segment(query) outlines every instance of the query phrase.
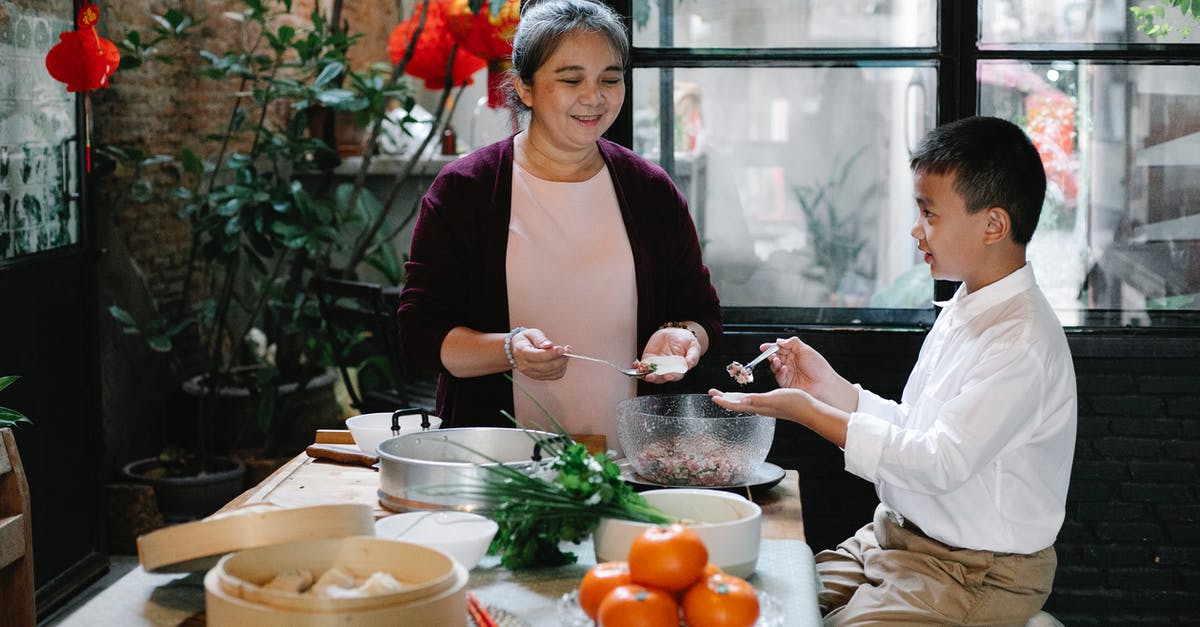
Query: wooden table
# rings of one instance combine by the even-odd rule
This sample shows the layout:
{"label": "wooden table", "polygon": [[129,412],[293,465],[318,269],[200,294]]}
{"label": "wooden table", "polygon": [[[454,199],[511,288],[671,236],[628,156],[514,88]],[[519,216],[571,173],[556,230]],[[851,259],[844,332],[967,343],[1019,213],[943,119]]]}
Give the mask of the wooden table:
{"label": "wooden table", "polygon": [[[750,582],[781,601],[788,626],[820,625],[816,604],[816,583],[812,552],[805,542],[797,472],[787,471],[782,482],[755,500],[764,509],[763,540],[758,569]],[[139,566],[64,619],[61,625],[202,625],[204,605],[203,573],[159,575],[146,572]],[[515,572],[502,568],[495,557],[487,557],[471,572],[468,587],[488,606],[514,619],[511,624],[535,627],[558,625],[557,600],[577,586],[578,582],[595,561],[590,541],[571,549],[580,557],[577,564],[557,568]],[[302,453],[264,480],[227,504],[221,512],[255,503],[270,502],[286,508],[328,504],[371,503],[377,518],[392,514],[377,502],[378,472],[370,468],[317,461]]]}

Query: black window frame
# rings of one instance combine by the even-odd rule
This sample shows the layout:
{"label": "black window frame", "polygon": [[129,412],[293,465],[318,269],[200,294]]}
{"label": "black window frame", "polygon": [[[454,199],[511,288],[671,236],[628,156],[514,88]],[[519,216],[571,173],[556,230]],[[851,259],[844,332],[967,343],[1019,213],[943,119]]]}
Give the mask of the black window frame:
{"label": "black window frame", "polygon": [[[656,68],[661,69],[713,67],[862,67],[932,65],[937,73],[936,123],[940,125],[978,113],[979,88],[976,78],[977,62],[992,60],[1042,62],[1052,61],[1200,65],[1200,43],[1047,44],[980,44],[979,0],[938,0],[937,42],[933,47],[819,48],[726,48],[632,47],[629,89],[622,109],[607,137],[625,146],[633,147],[633,105],[632,68]],[[818,308],[747,307],[723,307],[726,322],[735,326],[801,325],[891,329],[929,327],[937,313],[935,309]],[[1150,326],[1157,331],[1200,333],[1200,311],[1148,310]],[[1065,328],[1075,332],[1130,329],[1124,310],[1082,310],[1082,324]],[[632,34],[632,0],[604,0],[624,17]],[[955,282],[935,281],[935,300],[948,299],[957,287]],[[664,146],[673,146],[672,116],[661,116],[665,122],[659,133]],[[676,0],[647,0],[658,3],[666,18],[659,22],[667,25]],[[674,174],[673,150],[663,150],[663,168]],[[659,91],[671,92],[671,72],[663,72]],[[669,43],[674,33],[665,27],[660,30],[660,41]]]}

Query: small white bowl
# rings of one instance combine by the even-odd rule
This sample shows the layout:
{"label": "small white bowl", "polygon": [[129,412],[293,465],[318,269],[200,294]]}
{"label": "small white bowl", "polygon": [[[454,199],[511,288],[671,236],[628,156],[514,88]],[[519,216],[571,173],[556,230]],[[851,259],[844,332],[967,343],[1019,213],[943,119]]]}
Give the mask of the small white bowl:
{"label": "small white bowl", "polygon": [[498,529],[497,523],[485,517],[467,512],[449,511],[417,511],[388,516],[377,521],[375,525],[377,537],[404,541],[442,551],[451,556],[469,570],[475,567],[485,554],[490,543]]}
{"label": "small white bowl", "polygon": [[[709,561],[728,573],[745,579],[755,572],[761,541],[761,507],[739,495],[727,492],[699,489],[662,489],[642,492],[646,500],[663,511],[679,518],[700,535],[709,553]],[[625,561],[633,540],[653,524],[603,518],[593,534],[596,561]]]}
{"label": "small white bowl", "polygon": [[[416,414],[398,416],[399,433],[392,433],[392,413],[386,412],[356,415],[346,420],[347,427],[350,431],[355,442],[362,452],[371,455],[378,455],[377,446],[386,439],[422,430],[422,414]],[[428,417],[431,430],[440,428],[442,422],[441,418],[430,414]]]}

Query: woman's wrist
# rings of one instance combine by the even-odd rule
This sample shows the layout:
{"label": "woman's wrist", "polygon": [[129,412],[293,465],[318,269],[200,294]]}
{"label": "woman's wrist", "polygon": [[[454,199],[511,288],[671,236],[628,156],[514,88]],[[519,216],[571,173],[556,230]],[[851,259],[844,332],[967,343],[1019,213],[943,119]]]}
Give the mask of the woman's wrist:
{"label": "woman's wrist", "polygon": [[698,338],[699,336],[696,330],[690,325],[697,324],[687,321],[668,321],[660,325],[658,329],[676,328],[686,330],[692,333],[693,336]]}
{"label": "woman's wrist", "polygon": [[517,371],[518,369],[512,349],[512,342],[515,336],[525,330],[525,327],[517,326],[512,329],[506,334],[503,347],[505,356],[512,370]]}
{"label": "woman's wrist", "polygon": [[669,321],[664,323],[659,326],[659,330],[676,328],[690,332],[699,344],[701,354],[703,354],[708,350],[709,340],[707,331],[703,325],[694,321],[687,320],[681,321]]}

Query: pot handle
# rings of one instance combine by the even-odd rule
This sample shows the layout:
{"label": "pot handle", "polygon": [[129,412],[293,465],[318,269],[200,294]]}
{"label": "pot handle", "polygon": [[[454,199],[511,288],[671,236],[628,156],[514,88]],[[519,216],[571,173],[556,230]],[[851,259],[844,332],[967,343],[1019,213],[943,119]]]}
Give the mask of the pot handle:
{"label": "pot handle", "polygon": [[558,441],[568,445],[574,442],[569,436],[563,434],[535,441],[532,453],[531,460],[534,462],[540,462],[542,459],[541,450],[544,443],[549,443]]}
{"label": "pot handle", "polygon": [[428,430],[430,426],[429,416],[430,410],[415,407],[411,408],[398,409],[392,413],[392,422],[391,429],[393,435],[399,435],[400,431],[399,420],[400,417],[419,413],[422,417],[421,425],[422,431]]}

